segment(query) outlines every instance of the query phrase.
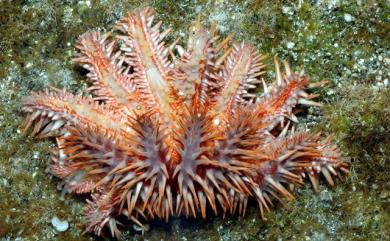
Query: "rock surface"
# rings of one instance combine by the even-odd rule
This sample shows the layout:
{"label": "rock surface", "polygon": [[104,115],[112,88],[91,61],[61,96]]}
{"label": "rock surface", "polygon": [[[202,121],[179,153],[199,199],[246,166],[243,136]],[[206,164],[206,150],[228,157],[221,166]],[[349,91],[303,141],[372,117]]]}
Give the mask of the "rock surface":
{"label": "rock surface", "polygon": [[[390,10],[389,2],[383,1],[299,1],[287,4],[283,1],[175,1],[149,1],[164,22],[164,27],[173,27],[175,36],[182,36],[199,13],[205,25],[215,20],[223,35],[234,31],[238,39],[249,41],[256,45],[261,52],[288,60],[294,68],[304,68],[314,81],[325,79],[331,83],[320,90],[325,107],[321,113],[312,108],[299,126],[332,134],[351,162],[351,174],[332,189],[322,185],[320,193],[316,195],[307,186],[296,191],[297,200],[289,204],[287,210],[279,205],[267,217],[267,222],[261,221],[255,207],[250,207],[245,218],[212,216],[204,220],[187,220],[179,217],[168,222],[152,221],[149,231],[141,232],[129,231],[124,234],[124,240],[341,240],[384,240],[390,236],[390,181],[388,174],[390,167],[390,107],[389,72],[390,60],[388,19]],[[0,1],[0,153],[0,240],[101,240],[91,235],[80,236],[83,230],[74,224],[64,232],[57,233],[50,223],[53,216],[73,224],[81,223],[81,201],[73,196],[67,195],[62,199],[57,187],[59,181],[46,172],[49,150],[54,145],[52,140],[36,140],[23,136],[21,128],[24,116],[20,111],[20,99],[33,90],[40,90],[50,85],[60,87],[76,93],[87,86],[83,73],[69,61],[74,53],[74,39],[89,29],[109,29],[126,12],[144,3],[140,1],[36,1]],[[268,58],[268,63],[272,71],[272,58]]]}

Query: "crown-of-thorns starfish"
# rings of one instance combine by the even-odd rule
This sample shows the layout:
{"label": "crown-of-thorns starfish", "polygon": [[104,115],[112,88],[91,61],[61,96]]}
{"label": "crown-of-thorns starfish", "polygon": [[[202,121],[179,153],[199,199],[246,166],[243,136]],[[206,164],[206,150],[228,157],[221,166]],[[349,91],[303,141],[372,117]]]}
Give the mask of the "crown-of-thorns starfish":
{"label": "crown-of-thorns starfish", "polygon": [[[307,177],[317,192],[320,173],[330,186],[334,185],[333,177],[348,172],[347,165],[341,158],[338,149],[330,142],[330,138],[321,139],[319,134],[295,133],[293,124],[299,120],[294,114],[296,105],[321,106],[304,90],[320,86],[324,82],[310,83],[305,72],[293,72],[285,62],[283,74],[275,58],[276,81],[268,86],[261,77],[264,72],[263,56],[249,43],[232,43],[231,35],[220,41],[215,26],[208,29],[201,27],[199,17],[190,31],[186,49],[175,42],[168,47],[164,40],[170,29],[160,32],[161,22],[154,23],[155,16],[152,9],[146,8],[123,17],[116,26],[117,33],[88,32],[79,37],[76,44],[78,53],[74,61],[89,71],[87,75],[92,85],[87,90],[90,96],[75,95],[56,89],[52,92],[34,93],[23,100],[23,109],[27,114],[24,130],[32,129],[31,135],[40,138],[56,135],[58,148],[52,151],[51,171],[63,181],[65,191],[78,194],[91,193],[85,208],[85,230],[100,235],[106,226],[114,237],[120,235],[118,218],[143,227],[142,221],[158,218],[165,219],[175,215],[180,215],[205,218],[208,212],[244,215],[249,198],[257,201],[261,218],[269,211],[274,201],[294,200],[290,187],[302,185]],[[255,95],[253,90],[262,83],[264,92],[260,95]]]}

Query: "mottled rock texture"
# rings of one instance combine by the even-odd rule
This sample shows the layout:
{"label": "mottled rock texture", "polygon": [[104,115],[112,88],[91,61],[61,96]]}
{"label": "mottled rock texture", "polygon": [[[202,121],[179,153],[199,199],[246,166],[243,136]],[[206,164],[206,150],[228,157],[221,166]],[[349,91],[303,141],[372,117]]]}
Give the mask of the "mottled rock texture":
{"label": "mottled rock texture", "polygon": [[[187,29],[198,14],[202,15],[202,22],[208,24],[215,20],[223,34],[234,32],[236,38],[252,42],[263,53],[269,54],[269,70],[273,69],[271,56],[276,55],[289,61],[292,67],[304,68],[314,81],[325,79],[331,83],[322,88],[321,102],[325,103],[324,111],[310,109],[300,127],[332,134],[346,156],[350,157],[351,173],[343,182],[331,190],[322,184],[320,194],[314,195],[309,186],[297,191],[297,200],[289,204],[287,209],[278,206],[268,217],[266,222],[260,220],[255,206],[250,207],[246,218],[228,217],[211,217],[206,220],[174,219],[167,223],[156,221],[150,224],[150,231],[143,233],[128,231],[123,239],[130,240],[348,240],[384,240],[390,236],[390,180],[388,173],[390,166],[390,106],[389,74],[390,56],[388,46],[390,41],[388,23],[390,8],[388,1],[340,1],[336,0],[283,2],[276,1],[151,1],[145,4],[141,1],[0,1],[0,225],[0,240],[99,240],[91,235],[79,237],[82,231],[76,224],[81,222],[81,201],[70,194],[61,199],[60,182],[45,172],[49,150],[54,144],[52,140],[38,141],[21,135],[22,115],[19,101],[33,90],[40,90],[50,85],[62,87],[76,94],[87,85],[84,72],[69,61],[74,53],[74,43],[79,35],[89,29],[110,29],[115,22],[129,10],[139,6],[149,5],[155,8],[167,27],[173,27],[175,36],[184,36],[182,30]],[[71,227],[65,232],[57,233],[49,221],[55,216],[69,222]]]}

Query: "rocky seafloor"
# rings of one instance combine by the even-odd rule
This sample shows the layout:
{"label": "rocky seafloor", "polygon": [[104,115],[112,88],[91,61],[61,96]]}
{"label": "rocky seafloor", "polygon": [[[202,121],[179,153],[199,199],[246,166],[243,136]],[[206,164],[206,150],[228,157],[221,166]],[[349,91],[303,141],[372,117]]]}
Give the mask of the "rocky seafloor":
{"label": "rocky seafloor", "polygon": [[[264,222],[260,219],[255,205],[250,205],[245,218],[210,216],[205,220],[172,219],[168,223],[157,221],[150,222],[150,230],[145,232],[126,231],[123,240],[358,240],[390,240],[390,48],[390,1],[380,1],[303,0],[297,1],[205,1],[201,0],[183,1],[120,1],[108,0],[66,1],[44,0],[38,1],[0,0],[0,240],[103,240],[91,234],[81,235],[82,210],[83,199],[69,194],[62,198],[58,188],[59,180],[48,174],[46,169],[50,148],[54,146],[53,139],[37,140],[24,136],[21,132],[23,117],[20,100],[34,90],[40,90],[50,85],[66,89],[77,94],[88,85],[85,75],[70,61],[74,53],[74,42],[79,35],[90,29],[110,30],[115,22],[129,10],[145,4],[154,7],[158,13],[158,18],[164,21],[163,27],[173,27],[173,36],[185,38],[186,31],[197,15],[201,14],[203,23],[208,24],[215,20],[223,36],[233,31],[237,39],[250,41],[263,53],[267,53],[270,73],[266,78],[272,78],[272,56],[276,55],[289,61],[294,68],[304,68],[313,81],[328,80],[329,84],[319,90],[322,102],[326,105],[321,109],[309,109],[299,127],[331,134],[350,163],[350,175],[332,189],[322,184],[320,193],[314,194],[309,184],[295,192],[296,200],[290,203],[287,208],[277,205]],[[70,226],[64,230],[58,230],[66,223]]]}

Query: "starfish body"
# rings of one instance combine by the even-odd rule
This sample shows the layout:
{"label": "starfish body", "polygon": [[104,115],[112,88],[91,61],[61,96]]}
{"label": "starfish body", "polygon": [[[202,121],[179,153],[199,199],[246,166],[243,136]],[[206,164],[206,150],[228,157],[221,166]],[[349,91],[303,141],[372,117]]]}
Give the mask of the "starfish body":
{"label": "starfish body", "polygon": [[[244,215],[249,199],[257,200],[260,215],[263,219],[275,201],[294,200],[290,187],[302,185],[307,178],[317,192],[320,173],[330,185],[334,185],[333,178],[349,171],[337,148],[331,143],[330,138],[321,139],[319,134],[296,133],[292,124],[298,120],[294,114],[296,105],[321,105],[311,99],[318,96],[308,94],[305,90],[319,86],[324,83],[310,83],[307,75],[303,72],[298,73],[291,70],[288,64],[284,63],[284,74],[275,58],[276,81],[268,86],[261,77],[264,72],[263,56],[249,43],[231,43],[232,35],[220,41],[215,26],[207,29],[201,27],[199,17],[190,31],[186,49],[175,42],[166,48],[164,39],[170,30],[160,32],[161,22],[154,24],[155,13],[149,8],[127,14],[116,26],[119,33],[115,36],[98,32],[89,32],[79,37],[76,46],[78,53],[74,60],[88,71],[91,87],[87,89],[89,96],[75,95],[59,90],[34,93],[23,100],[23,109],[27,114],[24,130],[32,129],[31,135],[41,138],[55,135],[59,147],[52,151],[51,171],[64,181],[64,190],[73,193],[91,193],[85,208],[85,230],[101,235],[103,229],[108,228],[113,236],[120,236],[118,217],[124,217],[135,224],[143,227],[141,221],[156,218],[165,219],[177,215],[206,218],[208,207],[215,213]],[[265,91],[259,96],[252,92],[260,83]]]}

